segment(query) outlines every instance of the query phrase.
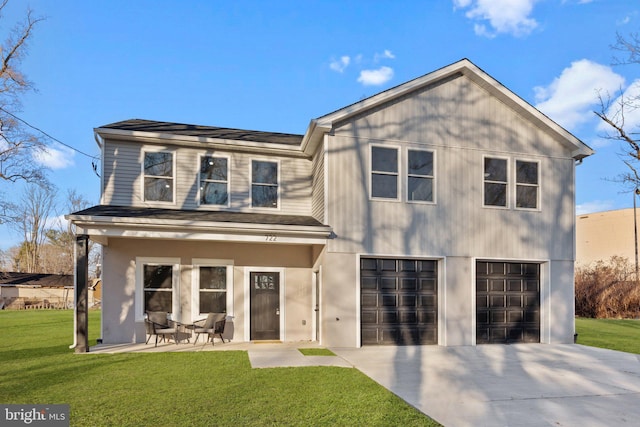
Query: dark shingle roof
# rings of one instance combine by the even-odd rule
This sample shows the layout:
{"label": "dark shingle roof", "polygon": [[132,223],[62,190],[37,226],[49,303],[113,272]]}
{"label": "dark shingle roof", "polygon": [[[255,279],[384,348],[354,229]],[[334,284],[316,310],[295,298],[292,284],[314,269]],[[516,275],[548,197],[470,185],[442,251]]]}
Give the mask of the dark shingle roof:
{"label": "dark shingle roof", "polygon": [[300,144],[304,135],[246,130],[227,128],[165,122],[137,119],[131,119],[101,126],[99,129],[108,129],[178,135],[209,138],[259,142],[296,146]]}
{"label": "dark shingle roof", "polygon": [[8,272],[0,272],[0,285],[31,285],[47,287],[72,287],[74,284],[74,279],[73,275],[47,274],[30,273]]}
{"label": "dark shingle roof", "polygon": [[97,205],[87,209],[70,214],[76,216],[94,216],[156,219],[194,221],[201,221],[258,224],[275,225],[308,226],[324,226],[321,222],[310,216],[285,215],[254,213],[218,211],[200,211],[142,207],[114,206]]}

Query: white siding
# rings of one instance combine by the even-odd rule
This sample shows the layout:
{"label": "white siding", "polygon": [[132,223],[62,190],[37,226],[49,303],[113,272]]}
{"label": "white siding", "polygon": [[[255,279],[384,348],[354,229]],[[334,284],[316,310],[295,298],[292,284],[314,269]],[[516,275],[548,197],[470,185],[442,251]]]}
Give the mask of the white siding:
{"label": "white siding", "polygon": [[325,154],[324,149],[320,148],[313,158],[312,175],[312,216],[323,223],[324,219],[325,189],[325,174],[324,170],[325,164]]}
{"label": "white siding", "polygon": [[[462,77],[431,88],[343,124],[330,139],[328,214],[337,237],[329,243],[329,250],[336,252],[450,256],[572,260],[573,256],[574,193],[573,184],[574,163],[569,151],[543,131],[532,125],[470,81]],[[484,208],[482,199],[483,177],[483,158],[484,154],[510,158],[512,172],[515,158],[540,161],[541,210],[535,211]],[[401,201],[369,200],[369,166],[370,144],[385,144],[400,148]],[[427,148],[436,151],[436,167],[437,205],[406,203],[406,152],[407,148]]]}
{"label": "white siding", "polygon": [[[199,155],[214,153],[210,151],[184,147],[156,145],[142,145],[138,143],[106,140],[105,148],[103,203],[109,205],[140,206],[159,206],[178,209],[221,209],[213,206],[198,206],[198,191]],[[230,156],[230,208],[222,208],[234,211],[257,211],[250,206],[251,166],[251,159],[274,160],[279,161],[280,173],[279,191],[281,204],[279,209],[260,209],[266,213],[301,215],[311,215],[311,196],[312,184],[311,175],[312,161],[304,159],[282,156],[278,157],[236,152],[222,152],[216,149],[215,153]],[[145,149],[170,151],[175,153],[175,171],[176,199],[174,204],[157,204],[142,201],[141,165]]]}

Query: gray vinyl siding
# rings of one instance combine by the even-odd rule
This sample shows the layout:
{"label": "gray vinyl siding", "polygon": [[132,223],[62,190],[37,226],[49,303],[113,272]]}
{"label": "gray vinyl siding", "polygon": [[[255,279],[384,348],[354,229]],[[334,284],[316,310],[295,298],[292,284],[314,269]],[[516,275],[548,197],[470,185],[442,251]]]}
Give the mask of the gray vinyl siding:
{"label": "gray vinyl siding", "polygon": [[[277,157],[246,153],[216,151],[215,155],[229,156],[230,207],[208,206],[199,206],[198,184],[199,162],[199,155],[213,154],[204,150],[185,147],[153,145],[147,146],[124,141],[105,141],[105,147],[103,203],[109,205],[140,206],[159,206],[178,209],[225,209],[235,211],[258,211],[251,207],[250,193],[251,181],[251,159],[279,161],[279,181],[280,204],[278,209],[260,209],[261,212],[278,214],[311,215],[311,190],[312,186],[311,173],[312,162],[306,159],[281,156]],[[141,165],[145,148],[154,151],[169,151],[175,154],[175,182],[176,190],[175,204],[143,202]]]}
{"label": "gray vinyl siding", "polygon": [[312,174],[312,216],[322,223],[325,219],[324,207],[325,203],[325,154],[324,149],[321,147],[315,155],[313,159]]}
{"label": "gray vinyl siding", "polygon": [[[466,78],[461,77],[435,86],[342,124],[329,139],[329,175],[328,215],[337,238],[329,242],[329,251],[336,252],[367,253],[418,256],[448,256],[525,259],[573,259],[574,163],[569,150]],[[508,158],[512,176],[515,159],[534,160],[540,163],[540,211],[529,211],[483,207],[483,155]],[[369,200],[369,160],[371,144],[397,147],[400,151],[400,201]],[[431,149],[436,153],[436,204],[406,203],[406,150],[415,148]],[[510,187],[510,198],[515,189]]]}

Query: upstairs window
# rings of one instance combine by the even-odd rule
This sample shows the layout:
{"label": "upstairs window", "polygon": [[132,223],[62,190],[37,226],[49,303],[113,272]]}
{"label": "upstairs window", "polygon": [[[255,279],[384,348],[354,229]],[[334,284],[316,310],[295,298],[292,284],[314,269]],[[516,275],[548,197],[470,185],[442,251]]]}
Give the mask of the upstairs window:
{"label": "upstairs window", "polygon": [[434,154],[432,151],[418,150],[408,150],[407,183],[407,196],[409,201],[434,202]]}
{"label": "upstairs window", "polygon": [[508,207],[507,203],[508,185],[508,164],[507,159],[498,158],[484,157],[484,206]]}
{"label": "upstairs window", "polygon": [[229,201],[228,188],[229,184],[228,179],[228,158],[224,157],[208,156],[201,157],[199,178],[200,182],[199,188],[200,190],[200,205],[212,205],[227,206]]}
{"label": "upstairs window", "polygon": [[167,152],[146,152],[144,155],[143,169],[144,201],[173,202],[174,196],[174,174],[173,153]]}
{"label": "upstairs window", "polygon": [[527,209],[538,209],[539,184],[539,166],[537,162],[516,160],[516,208]]}
{"label": "upstairs window", "polygon": [[398,160],[398,149],[375,146],[371,146],[371,198],[398,199],[398,177],[399,173]]}
{"label": "upstairs window", "polygon": [[252,175],[251,200],[252,207],[267,208],[278,208],[278,162],[252,160]]}

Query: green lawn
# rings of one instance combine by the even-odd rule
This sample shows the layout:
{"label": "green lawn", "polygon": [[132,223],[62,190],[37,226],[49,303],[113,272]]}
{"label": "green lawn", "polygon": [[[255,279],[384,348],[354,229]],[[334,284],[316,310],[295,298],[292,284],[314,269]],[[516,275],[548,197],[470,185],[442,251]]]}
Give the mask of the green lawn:
{"label": "green lawn", "polygon": [[599,319],[581,318],[576,318],[576,331],[578,334],[578,343],[590,346],[598,347],[633,353],[640,354],[640,320]]}
{"label": "green lawn", "polygon": [[[67,403],[71,408],[71,426],[137,426],[160,425],[164,426],[261,425],[328,425],[433,426],[437,424],[355,369],[330,367],[251,369],[246,352],[236,351],[217,352],[77,355],[67,347],[72,343],[73,315],[72,311],[0,311],[0,403],[39,404]],[[90,344],[98,337],[100,312],[90,312]]]}

